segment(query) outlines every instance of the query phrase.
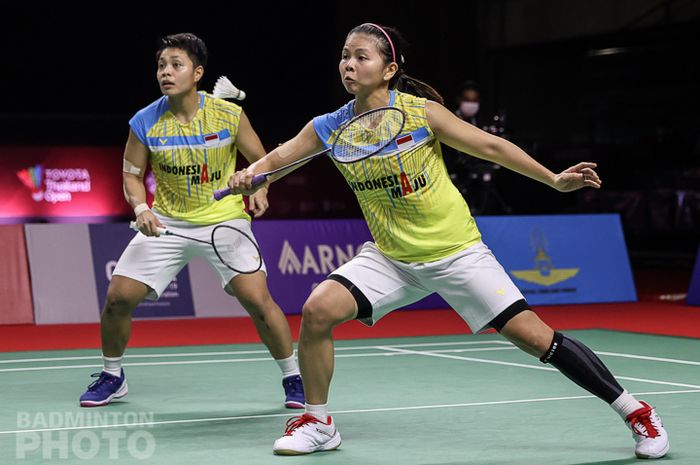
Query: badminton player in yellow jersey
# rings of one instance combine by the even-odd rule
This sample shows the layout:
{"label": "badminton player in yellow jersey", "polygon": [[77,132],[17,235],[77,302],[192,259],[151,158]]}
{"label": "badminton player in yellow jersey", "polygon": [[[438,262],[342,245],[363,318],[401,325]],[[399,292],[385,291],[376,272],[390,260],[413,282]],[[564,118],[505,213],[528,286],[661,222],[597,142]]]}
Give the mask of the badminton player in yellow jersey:
{"label": "badminton player in yellow jersey", "polygon": [[386,105],[402,108],[406,115],[404,131],[396,140],[410,147],[403,153],[374,157],[352,164],[335,163],[356,195],[375,242],[364,244],[358,255],[332,273],[329,278],[314,289],[304,305],[299,348],[299,360],[306,391],[306,414],[288,421],[286,432],[272,447],[276,454],[293,455],[337,448],[342,440],[333,420],[328,414],[327,401],[334,363],[332,331],[335,326],[354,318],[370,325],[389,312],[437,291],[464,319],[475,333],[492,327],[522,350],[559,369],[563,374],[610,405],[632,429],[637,457],[660,458],[669,450],[667,433],[653,407],[637,400],[623,389],[598,357],[582,343],[553,330],[538,318],[489,249],[485,246],[465,201],[450,181],[442,158],[440,143],[503,166],[563,192],[602,185],[593,163],[582,162],[560,173],[552,173],[513,144],[482,131],[458,118],[441,104],[442,98],[429,86],[405,74],[400,36],[395,29],[367,23],[350,30],[343,47],[339,67],[342,85],[356,98],[335,112],[316,117],[296,137],[228,180],[233,193],[253,193],[252,175],[284,166],[331,144],[338,127],[354,115]]}
{"label": "badminton player in yellow jersey", "polygon": [[[178,272],[195,256],[203,256],[217,272],[226,291],[237,298],[251,316],[261,338],[282,370],[286,407],[304,408],[303,387],[293,352],[291,333],[283,313],[271,297],[267,288],[265,269],[252,274],[239,274],[220,263],[211,246],[172,236],[159,236],[157,228],[161,227],[207,241],[216,225],[227,224],[245,232],[251,237],[250,220],[240,195],[232,195],[218,203],[213,200],[212,191],[225,187],[227,179],[235,170],[237,148],[252,163],[266,153],[241,107],[197,90],[207,62],[207,51],[204,42],[194,35],[185,33],[165,37],[157,53],[157,79],[163,96],[137,113],[130,121],[131,128],[124,155],[124,193],[135,214],[139,230],[122,255],[113,273],[101,319],[101,328],[104,368],[80,399],[82,406],[100,406],[125,395],[128,390],[121,362],[130,334],[131,312],[145,298],[158,298]],[[152,211],[147,205],[143,177],[149,160],[155,176],[157,188]],[[265,188],[250,196],[250,209],[258,218],[268,208]],[[251,242],[249,251],[237,249],[237,253],[259,255]]]}

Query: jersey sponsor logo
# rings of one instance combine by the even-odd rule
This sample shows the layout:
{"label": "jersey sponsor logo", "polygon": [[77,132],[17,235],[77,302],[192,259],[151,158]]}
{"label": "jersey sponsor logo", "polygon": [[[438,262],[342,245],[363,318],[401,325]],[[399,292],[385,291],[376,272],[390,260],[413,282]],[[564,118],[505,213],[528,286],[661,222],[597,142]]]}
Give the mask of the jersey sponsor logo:
{"label": "jersey sponsor logo", "polygon": [[327,275],[351,259],[358,253],[361,246],[357,246],[357,250],[353,244],[346,244],[342,245],[338,244],[317,244],[313,250],[309,245],[304,245],[303,251],[297,253],[289,242],[285,240],[279,255],[278,268],[283,275],[306,275],[310,273],[321,275]]}
{"label": "jersey sponsor logo", "polygon": [[160,138],[158,139],[161,145],[165,145],[167,143],[168,139],[166,138]]}
{"label": "jersey sponsor logo", "polygon": [[23,169],[16,172],[16,174],[25,187],[30,188],[32,199],[36,202],[61,203],[71,201],[74,193],[89,193],[91,190],[91,180],[89,170],[85,168],[45,168],[41,165],[35,165],[35,166]]}
{"label": "jersey sponsor logo", "polygon": [[390,194],[392,198],[400,198],[420,190],[427,186],[426,176],[422,174],[410,177],[403,171],[398,174],[393,174],[368,180],[348,182],[351,188],[354,192],[359,192],[377,190],[385,190]]}
{"label": "jersey sponsor logo", "polygon": [[517,278],[523,281],[549,287],[572,278],[578,274],[581,268],[554,268],[551,257],[547,252],[548,245],[546,237],[540,230],[534,230],[531,236],[531,247],[535,253],[534,262],[534,268],[530,270],[512,270],[511,273]]}
{"label": "jersey sponsor logo", "polygon": [[190,184],[194,185],[207,183],[219,180],[221,179],[222,174],[221,170],[210,172],[207,164],[200,164],[177,166],[173,166],[162,163],[158,163],[158,167],[161,172],[178,176],[188,176]]}

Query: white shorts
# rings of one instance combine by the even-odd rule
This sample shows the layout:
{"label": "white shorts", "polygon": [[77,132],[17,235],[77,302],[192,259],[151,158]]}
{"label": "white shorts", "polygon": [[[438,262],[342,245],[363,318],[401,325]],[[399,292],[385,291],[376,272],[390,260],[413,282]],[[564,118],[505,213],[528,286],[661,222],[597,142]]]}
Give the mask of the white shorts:
{"label": "white shorts", "polygon": [[[219,260],[212,246],[176,236],[149,237],[137,232],[122,254],[112,274],[128,277],[143,283],[152,289],[145,298],[152,300],[157,299],[186,264],[196,256],[202,256],[219,275],[222,287],[226,288],[228,284],[238,273],[230,269]],[[213,228],[221,224],[233,226],[243,231],[255,240],[248,220],[236,219],[217,224],[207,225],[197,225],[155,213],[157,217],[170,231],[210,242]],[[258,256],[258,251],[247,241],[241,241],[242,244],[248,243],[249,251],[240,246],[240,253]],[[263,260],[261,271],[266,273],[266,268]]]}
{"label": "white shorts", "polygon": [[406,263],[390,259],[380,252],[374,243],[366,242],[358,254],[331,274],[342,276],[358,289],[366,298],[371,306],[371,315],[358,314],[358,319],[369,327],[388,313],[417,301],[433,293],[438,293],[466,322],[475,334],[488,328],[491,321],[515,303],[521,310],[527,307],[524,297],[486,245],[481,242],[443,259],[425,263]]}

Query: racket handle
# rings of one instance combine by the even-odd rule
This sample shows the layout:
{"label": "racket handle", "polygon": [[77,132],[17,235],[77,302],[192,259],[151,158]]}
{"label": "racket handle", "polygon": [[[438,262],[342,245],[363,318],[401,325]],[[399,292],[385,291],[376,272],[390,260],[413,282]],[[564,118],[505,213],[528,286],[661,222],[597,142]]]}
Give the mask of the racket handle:
{"label": "racket handle", "polygon": [[[161,227],[157,227],[157,232],[162,235],[167,235],[171,233],[166,229]],[[138,232],[140,231],[135,221],[131,221],[130,224],[130,229],[134,230],[134,231]]]}
{"label": "racket handle", "polygon": [[254,176],[251,183],[253,187],[257,187],[266,182],[267,180],[267,175],[265,174],[259,174],[255,176]]}
{"label": "racket handle", "polygon": [[[264,183],[267,179],[267,174],[260,174],[253,177],[252,181],[252,185],[254,188],[259,186]],[[214,199],[218,201],[231,194],[231,190],[227,188],[227,189],[216,190],[213,195]]]}
{"label": "racket handle", "polygon": [[230,189],[226,188],[228,189],[215,190],[213,195],[214,199],[218,201],[231,194],[231,193]]}

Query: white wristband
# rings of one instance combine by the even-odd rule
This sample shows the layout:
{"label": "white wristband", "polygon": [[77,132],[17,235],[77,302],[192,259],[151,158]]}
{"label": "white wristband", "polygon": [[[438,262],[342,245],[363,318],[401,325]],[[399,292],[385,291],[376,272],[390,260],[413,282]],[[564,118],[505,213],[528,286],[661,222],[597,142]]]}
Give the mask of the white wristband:
{"label": "white wristband", "polygon": [[137,218],[140,214],[141,214],[146,211],[150,211],[150,209],[147,203],[142,203],[137,205],[134,209],[134,213]]}

